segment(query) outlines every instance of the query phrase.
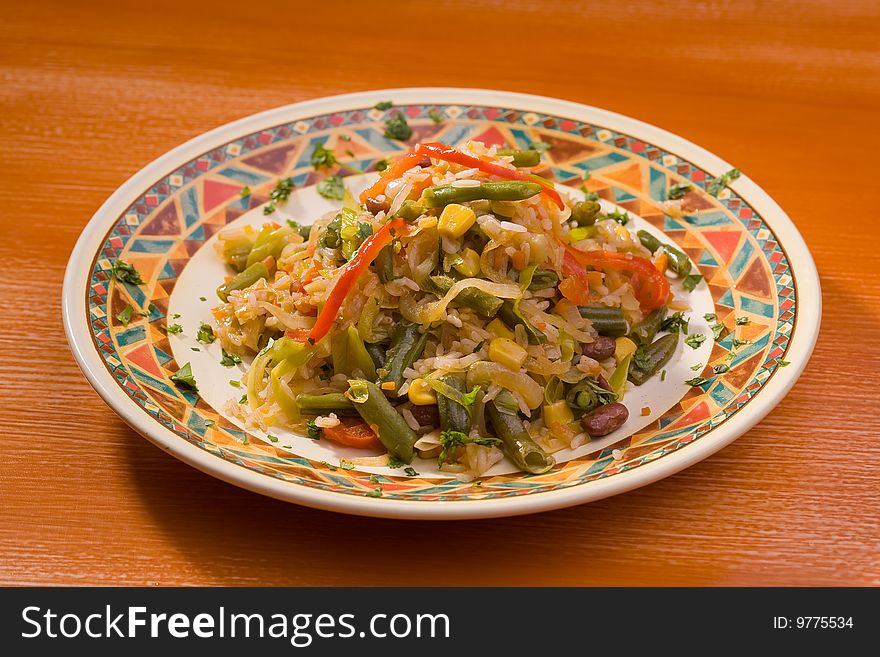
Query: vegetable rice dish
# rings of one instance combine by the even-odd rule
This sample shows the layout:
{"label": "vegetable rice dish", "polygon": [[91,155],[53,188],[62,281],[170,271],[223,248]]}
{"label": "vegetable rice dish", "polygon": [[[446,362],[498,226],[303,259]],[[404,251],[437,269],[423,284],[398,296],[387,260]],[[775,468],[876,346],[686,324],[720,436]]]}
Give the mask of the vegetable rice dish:
{"label": "vegetable rice dish", "polygon": [[[365,451],[354,463],[403,467],[418,459],[435,459],[441,470],[462,478],[478,477],[506,456],[519,470],[538,475],[555,466],[554,454],[619,430],[630,417],[623,401],[628,385],[639,386],[655,376],[662,378],[686,327],[687,294],[699,280],[686,254],[645,231],[630,231],[631,214],[620,210],[606,212],[595,197],[574,201],[536,173],[541,162],[540,150],[504,150],[470,141],[457,149],[440,143],[421,143],[388,165],[377,180],[357,197],[340,187],[341,207],[304,227],[293,221],[221,231],[217,249],[232,271],[217,291],[222,304],[213,309],[213,331],[228,359],[252,359],[241,382],[241,397],[230,401],[226,410],[252,428],[270,432],[274,426]],[[669,279],[681,280],[679,297],[672,293]]]}

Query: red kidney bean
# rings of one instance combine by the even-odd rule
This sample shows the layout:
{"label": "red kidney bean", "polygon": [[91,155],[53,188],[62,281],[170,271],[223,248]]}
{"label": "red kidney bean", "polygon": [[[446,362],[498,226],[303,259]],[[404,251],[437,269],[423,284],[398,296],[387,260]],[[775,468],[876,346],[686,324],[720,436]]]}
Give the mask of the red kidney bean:
{"label": "red kidney bean", "polygon": [[439,410],[437,405],[413,405],[410,410],[420,426],[439,426],[440,417],[439,416]]}
{"label": "red kidney bean", "polygon": [[600,361],[604,360],[610,357],[614,354],[616,346],[615,339],[607,336],[597,336],[593,342],[583,344],[582,349],[584,355],[595,360]]}
{"label": "red kidney bean", "polygon": [[599,407],[581,419],[581,423],[586,432],[592,437],[599,437],[607,435],[614,431],[624,424],[628,418],[629,414],[627,408],[621,403],[617,402],[613,402]]}

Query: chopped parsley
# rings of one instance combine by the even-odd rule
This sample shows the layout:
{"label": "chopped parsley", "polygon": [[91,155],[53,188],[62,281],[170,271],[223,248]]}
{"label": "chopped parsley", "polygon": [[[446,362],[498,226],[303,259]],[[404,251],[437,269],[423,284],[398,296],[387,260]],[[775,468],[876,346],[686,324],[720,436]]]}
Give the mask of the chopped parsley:
{"label": "chopped parsley", "polygon": [[778,366],[781,367],[786,367],[791,364],[789,363],[791,362],[784,360],[779,360],[778,362]]}
{"label": "chopped parsley", "polygon": [[251,190],[248,185],[245,185],[240,191],[239,193],[240,197],[244,198],[250,195],[251,195]]}
{"label": "chopped parsley", "polygon": [[270,442],[275,443],[279,442],[279,438],[271,434],[267,434],[267,438]]}
{"label": "chopped parsley", "polygon": [[277,204],[287,202],[294,188],[293,178],[287,178],[278,180],[275,186],[270,193],[270,202],[264,207],[263,212],[266,215],[274,213],[276,209]]}
{"label": "chopped parsley", "polygon": [[648,353],[645,345],[640,345],[633,355],[632,364],[635,369],[648,370],[652,369],[652,359]]}
{"label": "chopped parsley", "polygon": [[324,198],[332,200],[343,200],[345,188],[343,182],[342,177],[338,175],[332,175],[326,177],[317,184],[317,191]]}
{"label": "chopped parsley", "polygon": [[449,463],[457,463],[457,448],[469,444],[474,444],[488,446],[501,446],[501,440],[493,437],[480,437],[474,438],[462,432],[453,430],[448,430],[441,433],[440,442],[442,448],[438,458],[438,464]]}
{"label": "chopped parsley", "polygon": [[392,101],[380,101],[374,105],[374,109],[376,109],[380,111],[384,111],[390,109],[393,105]]}
{"label": "chopped parsley", "polygon": [[627,213],[619,210],[614,210],[614,211],[605,215],[605,219],[612,219],[617,222],[621,225],[626,225],[629,221],[629,217]]}
{"label": "chopped parsley", "polygon": [[154,312],[156,309],[156,308],[155,304],[151,302],[148,306],[147,309],[150,313]]}
{"label": "chopped parsley", "polygon": [[714,313],[708,313],[703,315],[704,319],[708,322],[716,322],[717,320],[717,315]]}
{"label": "chopped parsley", "polygon": [[389,139],[393,139],[402,141],[406,141],[412,136],[413,132],[403,115],[398,112],[388,119],[385,124],[384,138]]}
{"label": "chopped parsley", "polygon": [[697,349],[706,340],[706,336],[698,333],[694,334],[688,335],[684,342],[693,349]]}
{"label": "chopped parsley", "polygon": [[120,259],[118,259],[113,263],[112,270],[112,275],[118,280],[133,285],[141,285],[145,283],[140,274],[133,265],[131,265]]}
{"label": "chopped parsley", "polygon": [[240,357],[235,354],[231,354],[221,347],[222,357],[220,363],[222,366],[229,367],[239,364],[242,362]]}
{"label": "chopped parsley", "polygon": [[415,469],[411,467],[408,467],[404,469],[404,473],[408,476],[416,476],[419,474]]}
{"label": "chopped parsley", "polygon": [[731,361],[735,359],[735,355],[733,352],[729,352],[725,357],[725,360]]}
{"label": "chopped parsley", "polygon": [[343,141],[348,142],[352,141],[351,140],[351,136],[346,134],[340,134],[338,138]]}
{"label": "chopped parsley", "polygon": [[703,369],[703,365],[702,363],[698,363],[694,365],[689,368],[693,371],[699,371]]}
{"label": "chopped parsley", "polygon": [[682,286],[687,292],[692,292],[700,281],[703,278],[701,274],[691,274],[682,279]]}
{"label": "chopped parsley", "polygon": [[355,155],[355,153],[350,149],[346,149],[345,151],[346,155],[353,158]]}
{"label": "chopped parsley", "polygon": [[693,387],[700,386],[710,381],[711,380],[699,376],[685,381],[686,384]]}
{"label": "chopped parsley", "polygon": [[536,142],[530,142],[529,149],[535,150],[540,153],[544,153],[552,148],[552,144],[545,142],[540,141]]}
{"label": "chopped parsley", "polygon": [[661,382],[665,381],[666,376],[667,372],[665,368],[661,371],[660,380]]}
{"label": "chopped parsley", "polygon": [[116,319],[121,323],[123,327],[127,327],[131,320],[134,309],[129,303],[125,308],[116,315]]}
{"label": "chopped parsley", "polygon": [[428,113],[429,118],[436,124],[443,122],[443,116],[441,112],[437,109],[431,109]]}
{"label": "chopped parsley", "polygon": [[160,327],[160,328],[168,334],[179,334],[183,332],[183,328],[180,324],[177,323]]}
{"label": "chopped parsley", "polygon": [[339,467],[345,470],[353,470],[355,466],[350,460],[341,457]]}
{"label": "chopped parsley", "polygon": [[597,192],[592,191],[588,190],[586,186],[582,184],[581,189],[585,196],[585,201],[591,201],[595,202],[599,201],[599,196]]}
{"label": "chopped parsley", "polygon": [[315,440],[319,440],[321,436],[321,428],[317,426],[314,420],[309,420],[306,425],[307,429],[307,435],[310,439]]}
{"label": "chopped parsley", "polygon": [[207,298],[203,296],[202,296],[198,298],[201,299],[199,300],[203,302],[207,301]]}
{"label": "chopped parsley", "polygon": [[325,466],[326,467],[331,471],[337,471],[337,467],[333,465],[326,461],[321,461],[320,464]]}
{"label": "chopped parsley", "polygon": [[380,483],[378,478],[375,475],[371,475],[368,480],[371,483],[376,484]]}
{"label": "chopped parsley", "polygon": [[325,148],[326,141],[316,144],[310,158],[310,162],[314,169],[318,170],[323,167],[330,167],[336,164],[337,160],[333,151]]}
{"label": "chopped parsley", "polygon": [[735,324],[738,325],[746,325],[750,324],[750,319],[747,317],[741,316],[743,317],[736,317],[735,320]]}
{"label": "chopped parsley", "polygon": [[176,372],[169,377],[172,382],[179,388],[197,392],[198,390],[197,384],[192,373],[191,364],[188,362]]}
{"label": "chopped parsley", "polygon": [[722,363],[713,367],[713,371],[717,374],[722,374],[727,372],[731,369],[726,363]]}
{"label": "chopped parsley", "polygon": [[722,323],[717,323],[709,326],[713,333],[713,339],[716,341],[720,339],[726,328]]}
{"label": "chopped parsley", "polygon": [[383,496],[383,492],[381,486],[376,486],[374,489],[366,493],[367,497],[375,498],[379,498]]}
{"label": "chopped parsley", "polygon": [[248,403],[248,396],[247,394],[243,394],[239,400],[238,403],[240,404],[244,404]]}
{"label": "chopped parsley", "polygon": [[394,455],[389,455],[388,467],[393,469],[402,468],[406,463]]}
{"label": "chopped parsley", "polygon": [[475,403],[480,387],[475,385],[471,392],[463,393],[460,401],[461,405],[468,409]]}
{"label": "chopped parsley", "polygon": [[706,189],[709,194],[716,196],[731,182],[740,177],[741,173],[738,169],[734,168],[713,179],[707,184]]}
{"label": "chopped parsley", "polygon": [[177,319],[181,317],[181,314],[177,313],[173,313],[172,315],[172,319]]}
{"label": "chopped parsley", "polygon": [[745,345],[752,344],[752,340],[748,339],[740,339],[734,338],[732,341],[732,347],[735,349],[741,346]]}
{"label": "chopped parsley", "polygon": [[241,442],[242,445],[248,445],[250,444],[247,436],[245,436]]}
{"label": "chopped parsley", "polygon": [[201,351],[200,348],[196,347],[190,347],[191,350],[195,352],[199,352]]}
{"label": "chopped parsley", "polygon": [[202,322],[199,327],[196,340],[204,344],[212,344],[216,339],[212,328],[209,324]]}
{"label": "chopped parsley", "polygon": [[678,183],[680,184],[675,184],[670,187],[667,194],[667,198],[670,200],[676,200],[682,198],[685,194],[693,189],[692,185],[688,183]]}
{"label": "chopped parsley", "polygon": [[671,333],[676,333],[680,332],[684,334],[688,333],[689,320],[685,318],[683,312],[679,311],[666,319],[664,321],[661,325],[661,330],[665,330]]}
{"label": "chopped parsley", "polygon": [[229,383],[232,387],[239,388],[241,387],[241,382],[237,380],[230,380]]}

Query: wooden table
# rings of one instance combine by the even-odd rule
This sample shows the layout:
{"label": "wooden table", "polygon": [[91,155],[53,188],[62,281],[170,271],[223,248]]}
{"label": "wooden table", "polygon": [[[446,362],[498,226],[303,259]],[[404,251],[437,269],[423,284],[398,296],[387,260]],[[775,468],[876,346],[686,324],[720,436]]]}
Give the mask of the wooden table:
{"label": "wooden table", "polygon": [[[877,380],[880,327],[877,208],[880,92],[880,24],[876,2],[673,3],[463,0],[426,4],[373,1],[351,11],[332,3],[270,3],[154,1],[148,11],[129,4],[31,1],[7,8],[0,26],[0,169],[2,208],[0,251],[0,584],[579,585],[863,585],[880,583],[880,462]],[[815,355],[798,385],[766,420],[717,455],[663,482],[590,505],[529,517],[456,523],[401,522],[341,516],[277,502],[214,480],[163,453],[128,428],[93,392],[71,358],[61,326],[60,293],[65,263],[81,229],[106,197],[141,166],[190,137],[241,116],[295,101],[354,90],[421,85],[489,87],[541,94],[594,104],[665,127],[739,165],[784,207],[802,231],[822,276],[824,320]]]}

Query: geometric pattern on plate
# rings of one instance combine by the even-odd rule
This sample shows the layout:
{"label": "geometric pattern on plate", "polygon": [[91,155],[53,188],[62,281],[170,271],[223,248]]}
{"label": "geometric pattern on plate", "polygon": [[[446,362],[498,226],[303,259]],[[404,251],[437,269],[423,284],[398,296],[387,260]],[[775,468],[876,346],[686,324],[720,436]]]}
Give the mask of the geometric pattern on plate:
{"label": "geometric pattern on plate", "polygon": [[[769,379],[784,357],[797,315],[797,290],[788,260],[771,229],[743,198],[727,188],[716,199],[704,191],[712,176],[684,158],[631,136],[576,120],[507,108],[453,105],[401,105],[393,109],[404,112],[414,133],[407,144],[383,138],[385,114],[368,108],[317,116],[243,136],[197,157],[152,185],[115,221],[94,258],[88,297],[85,301],[96,348],[119,386],[147,413],[177,435],[220,458],[257,472],[296,484],[344,494],[364,495],[376,487],[370,476],[378,477],[385,498],[411,500],[477,500],[533,494],[584,484],[650,463],[700,438],[744,407]],[[564,463],[542,475],[509,474],[483,477],[479,486],[452,479],[375,475],[354,470],[329,469],[325,464],[284,452],[260,441],[253,441],[195,394],[177,389],[168,377],[178,369],[164,331],[168,299],[182,269],[207,239],[246,211],[265,202],[277,178],[292,176],[297,187],[313,185],[320,179],[308,162],[315,145],[320,142],[363,171],[374,171],[378,160],[399,154],[418,141],[440,141],[454,145],[471,139],[522,148],[543,140],[553,146],[545,153],[546,175],[562,185],[581,186],[637,214],[661,230],[696,262],[713,296],[717,318],[731,333],[716,344],[702,374],[711,381],[688,391],[681,400],[650,425],[608,447]],[[661,206],[672,184],[692,183],[681,218],[664,215]],[[113,261],[120,257],[136,266],[147,284],[133,287],[109,276]],[[145,311],[151,302],[155,310],[122,326],[115,317],[128,304]],[[732,360],[727,359],[734,337],[751,342],[736,349]],[[731,367],[725,374],[712,376],[712,365],[724,362]],[[444,120],[436,125],[429,113],[440,110]],[[246,184],[253,193],[241,199],[239,191]],[[734,325],[740,315],[751,319],[745,326]]]}

